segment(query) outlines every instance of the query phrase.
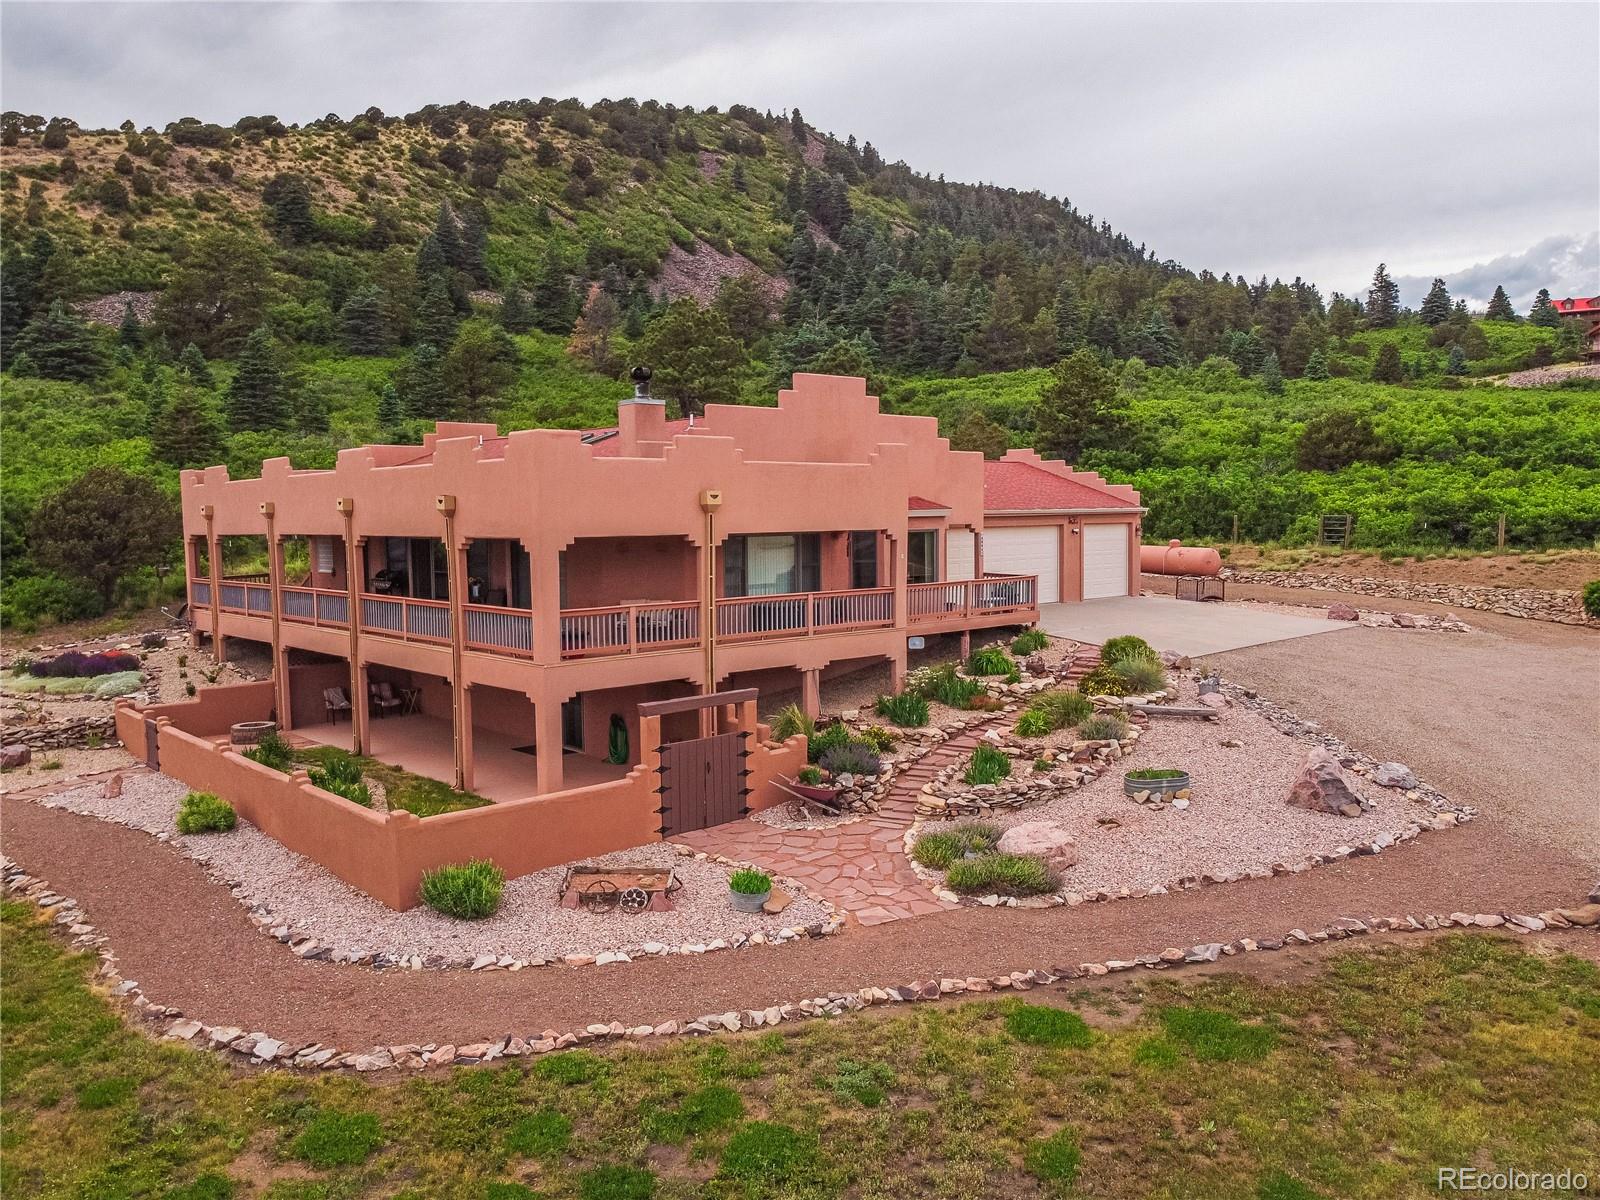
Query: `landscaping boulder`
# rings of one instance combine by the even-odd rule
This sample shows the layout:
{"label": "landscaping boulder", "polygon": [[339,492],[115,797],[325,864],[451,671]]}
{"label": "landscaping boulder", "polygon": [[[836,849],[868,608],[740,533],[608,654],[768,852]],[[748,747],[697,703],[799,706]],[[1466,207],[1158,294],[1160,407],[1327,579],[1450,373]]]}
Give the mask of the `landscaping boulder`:
{"label": "landscaping boulder", "polygon": [[1330,606],[1327,612],[1327,618],[1331,620],[1350,621],[1359,621],[1359,614],[1355,608],[1347,604],[1337,603]]}
{"label": "landscaping boulder", "polygon": [[1042,857],[1054,870],[1062,871],[1074,866],[1078,860],[1078,854],[1069,832],[1062,826],[1050,821],[1034,821],[1020,824],[1004,831],[995,846],[999,853]]}
{"label": "landscaping boulder", "polygon": [[123,794],[123,776],[121,772],[116,772],[106,779],[102,786],[102,798],[117,798]]}
{"label": "landscaping boulder", "polygon": [[9,769],[18,768],[26,765],[31,761],[32,751],[27,745],[6,745],[0,747],[0,769]]}
{"label": "landscaping boulder", "polygon": [[1345,776],[1337,757],[1325,748],[1317,747],[1309,752],[1305,763],[1289,790],[1286,803],[1313,811],[1352,817],[1360,816],[1363,806]]}
{"label": "landscaping boulder", "polygon": [[1222,709],[1228,707],[1228,702],[1223,693],[1216,691],[1201,693],[1198,698],[1199,703],[1214,709]]}
{"label": "landscaping boulder", "polygon": [[1419,786],[1417,778],[1410,768],[1398,762],[1383,762],[1376,767],[1373,774],[1374,781],[1384,787],[1406,790]]}
{"label": "landscaping boulder", "polygon": [[1170,670],[1186,670],[1190,668],[1192,662],[1188,656],[1172,650],[1163,650],[1158,653],[1161,663]]}

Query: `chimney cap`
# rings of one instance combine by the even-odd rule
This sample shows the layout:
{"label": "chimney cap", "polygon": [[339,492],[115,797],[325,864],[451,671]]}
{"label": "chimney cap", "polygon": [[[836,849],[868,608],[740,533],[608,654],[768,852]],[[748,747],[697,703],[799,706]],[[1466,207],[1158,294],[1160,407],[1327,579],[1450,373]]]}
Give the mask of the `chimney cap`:
{"label": "chimney cap", "polygon": [[634,393],[632,398],[624,403],[664,405],[664,401],[653,397],[650,393],[649,386],[653,373],[651,368],[643,363],[633,367],[629,373],[634,385]]}

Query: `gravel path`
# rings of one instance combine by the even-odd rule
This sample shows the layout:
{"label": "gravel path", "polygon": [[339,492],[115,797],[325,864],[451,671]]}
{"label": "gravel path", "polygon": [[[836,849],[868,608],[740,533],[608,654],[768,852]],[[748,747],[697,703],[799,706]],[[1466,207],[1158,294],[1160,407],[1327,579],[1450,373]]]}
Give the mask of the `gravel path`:
{"label": "gravel path", "polygon": [[[0,794],[36,788],[42,785],[65,783],[77,777],[135,766],[135,759],[118,745],[96,749],[60,748],[34,751],[30,765],[0,773]],[[59,767],[46,770],[43,763],[60,763]]]}
{"label": "gravel path", "polygon": [[[1133,757],[1076,791],[1063,792],[1045,803],[1005,813],[993,822],[1005,827],[1038,820],[1055,821],[1071,832],[1080,862],[1062,874],[1063,890],[1082,894],[1170,885],[1181,877],[1269,870],[1275,864],[1294,864],[1311,855],[1374,840],[1382,833],[1396,834],[1429,815],[1426,804],[1407,801],[1402,794],[1351,774],[1354,790],[1374,804],[1373,810],[1355,818],[1315,813],[1285,803],[1288,788],[1304,763],[1308,747],[1278,731],[1256,712],[1237,704],[1223,711],[1217,722],[1154,717],[1146,727]],[[1168,768],[1187,770],[1194,782],[1189,808],[1153,810],[1123,796],[1123,769]],[[1195,704],[1195,682],[1179,680],[1180,704]]]}
{"label": "gravel path", "polygon": [[362,953],[434,957],[459,965],[488,953],[526,961],[610,952],[701,945],[760,931],[769,937],[785,928],[825,921],[832,913],[823,903],[799,894],[780,916],[735,913],[727,898],[727,867],[678,854],[671,845],[659,843],[592,860],[609,865],[673,866],[683,887],[675,894],[675,911],[601,914],[559,907],[559,892],[566,868],[552,868],[507,881],[498,913],[484,921],[464,922],[422,907],[398,913],[344,884],[319,865],[285,847],[243,820],[232,833],[186,836],[173,834],[175,815],[188,787],[164,775],[143,772],[126,776],[121,797],[105,798],[98,782],[45,798],[41,804],[111,821],[166,838],[225,879],[241,883],[244,903],[268,907],[277,921],[336,949]]}

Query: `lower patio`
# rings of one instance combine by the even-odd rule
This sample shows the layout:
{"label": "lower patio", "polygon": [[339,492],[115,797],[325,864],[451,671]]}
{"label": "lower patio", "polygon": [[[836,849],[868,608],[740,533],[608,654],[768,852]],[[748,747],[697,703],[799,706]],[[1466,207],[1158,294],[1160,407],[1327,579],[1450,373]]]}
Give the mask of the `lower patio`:
{"label": "lower patio", "polygon": [[[449,784],[454,780],[453,727],[449,720],[421,713],[368,720],[368,757]],[[536,754],[531,743],[532,734],[517,736],[477,726],[472,732],[473,776],[471,792],[491,801],[507,801],[538,795]],[[563,787],[567,789],[591,786],[622,778],[631,769],[579,752],[563,750]],[[324,745],[349,750],[353,739],[348,721],[296,727],[287,738],[294,745]]]}

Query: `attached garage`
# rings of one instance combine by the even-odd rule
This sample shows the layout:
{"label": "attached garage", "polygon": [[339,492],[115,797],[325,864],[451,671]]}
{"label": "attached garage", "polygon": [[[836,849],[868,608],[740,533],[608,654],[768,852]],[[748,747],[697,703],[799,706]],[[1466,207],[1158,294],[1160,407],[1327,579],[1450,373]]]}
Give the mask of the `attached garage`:
{"label": "attached garage", "polygon": [[999,526],[986,529],[983,535],[983,566],[986,574],[1038,575],[1038,603],[1055,603],[1061,600],[1061,525],[1057,523],[1033,526]]}
{"label": "attached garage", "polygon": [[1130,530],[1129,523],[1082,525],[1083,584],[1082,595],[1084,600],[1126,596],[1129,590],[1129,562]]}

